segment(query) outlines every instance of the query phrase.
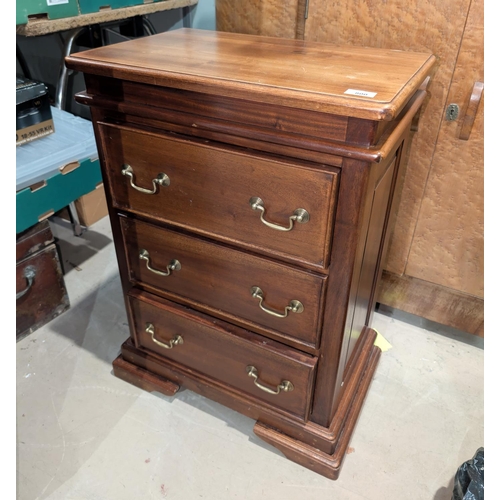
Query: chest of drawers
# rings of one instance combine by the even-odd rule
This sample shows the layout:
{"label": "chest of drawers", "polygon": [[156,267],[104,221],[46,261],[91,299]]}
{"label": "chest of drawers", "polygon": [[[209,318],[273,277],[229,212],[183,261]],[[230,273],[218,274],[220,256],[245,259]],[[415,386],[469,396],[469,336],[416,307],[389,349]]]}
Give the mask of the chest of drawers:
{"label": "chest of drawers", "polygon": [[334,480],[338,476],[345,452],[380,355],[370,323],[375,304],[376,292],[400,190],[413,125],[426,96],[424,87],[436,59],[430,54],[325,45],[289,40],[184,29],[74,54],[65,60],[68,67],[85,73],[86,89],[76,100],[91,107],[131,334],[113,365],[115,375],[146,389],[173,395],[181,385],[256,419],[255,433],[281,450],[290,459]]}

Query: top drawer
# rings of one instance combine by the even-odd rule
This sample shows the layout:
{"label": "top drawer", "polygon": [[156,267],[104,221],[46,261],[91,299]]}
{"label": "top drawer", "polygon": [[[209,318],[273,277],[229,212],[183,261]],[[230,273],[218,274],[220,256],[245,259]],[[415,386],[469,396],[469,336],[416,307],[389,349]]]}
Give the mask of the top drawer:
{"label": "top drawer", "polygon": [[237,244],[262,253],[276,255],[310,264],[316,267],[326,267],[329,256],[338,177],[336,169],[310,166],[299,162],[284,161],[206,144],[198,143],[122,126],[99,123],[99,133],[104,152],[104,163],[109,181],[114,206],[224,241]]}

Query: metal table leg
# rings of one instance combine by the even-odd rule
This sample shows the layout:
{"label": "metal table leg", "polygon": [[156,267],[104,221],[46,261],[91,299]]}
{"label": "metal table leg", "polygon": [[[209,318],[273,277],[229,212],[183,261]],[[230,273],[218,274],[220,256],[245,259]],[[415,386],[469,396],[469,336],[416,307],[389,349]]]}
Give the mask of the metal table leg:
{"label": "metal table leg", "polygon": [[73,226],[73,229],[74,235],[78,237],[82,235],[84,231],[80,223],[75,204],[76,203],[72,202],[68,205],[68,210],[71,222]]}
{"label": "metal table leg", "polygon": [[81,28],[78,28],[72,31],[64,46],[59,75],[56,88],[55,105],[58,109],[65,109],[69,70],[65,65],[64,59],[72,53],[77,37],[87,29],[85,26]]}
{"label": "metal table leg", "polygon": [[[86,30],[86,26],[82,28],[79,28],[72,31],[64,46],[59,75],[56,88],[55,105],[58,109],[64,109],[66,102],[66,98],[68,82],[69,71],[65,64],[64,59],[72,53],[76,40],[80,34],[81,34]],[[80,237],[83,233],[83,229],[80,223],[74,202],[71,202],[68,206],[68,210],[73,228],[74,235]]]}
{"label": "metal table leg", "polygon": [[157,34],[157,32],[155,28],[149,19],[145,17],[142,18],[142,19],[144,30],[149,36],[156,34]]}
{"label": "metal table leg", "polygon": [[191,16],[193,8],[193,6],[187,6],[182,8],[183,22],[183,27],[187,28],[191,28],[192,23]]}

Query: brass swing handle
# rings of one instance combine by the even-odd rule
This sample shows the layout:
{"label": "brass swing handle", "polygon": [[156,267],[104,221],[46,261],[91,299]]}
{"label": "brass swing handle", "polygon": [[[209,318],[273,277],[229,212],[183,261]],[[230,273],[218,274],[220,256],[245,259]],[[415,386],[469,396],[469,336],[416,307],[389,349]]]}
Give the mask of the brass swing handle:
{"label": "brass swing handle", "polygon": [[277,386],[275,390],[264,385],[258,382],[258,372],[256,367],[250,365],[246,367],[247,374],[254,379],[254,384],[260,389],[269,394],[278,395],[281,391],[285,392],[289,392],[293,391],[294,387],[290,381],[284,380]]}
{"label": "brass swing handle", "polygon": [[183,344],[183,338],[179,335],[177,335],[171,340],[167,343],[162,342],[158,340],[154,337],[155,331],[155,326],[151,323],[146,323],[146,327],[145,329],[146,333],[150,334],[153,341],[158,345],[162,347],[167,349],[171,349],[177,345]]}
{"label": "brass swing handle", "polygon": [[260,217],[262,223],[271,228],[276,230],[283,231],[290,231],[293,229],[295,221],[299,223],[307,223],[310,219],[309,213],[304,209],[300,208],[296,209],[293,213],[289,218],[289,226],[287,227],[276,224],[269,222],[264,219],[265,210],[264,203],[262,199],[258,197],[252,197],[249,201],[250,205],[253,210],[258,210],[261,212]]}
{"label": "brass swing handle", "polygon": [[464,140],[468,140],[470,136],[480,102],[483,93],[484,87],[484,82],[475,82],[473,88],[462,125],[460,131],[459,135],[459,139]]}
{"label": "brass swing handle", "polygon": [[19,291],[16,295],[16,300],[17,300],[24,296],[30,289],[33,283],[34,279],[36,275],[36,268],[33,266],[27,266],[24,271],[23,276],[28,282],[28,284],[26,288],[20,292]]}
{"label": "brass swing handle", "polygon": [[146,266],[148,270],[158,275],[163,276],[169,276],[172,271],[177,271],[181,270],[181,263],[175,259],[171,260],[171,261],[167,267],[167,271],[166,272],[155,269],[150,266],[150,256],[148,251],[142,248],[139,253],[139,258],[146,261]]}
{"label": "brass swing handle", "polygon": [[288,316],[288,311],[291,311],[295,313],[302,313],[304,309],[303,305],[300,301],[296,300],[291,300],[288,306],[285,307],[285,313],[279,313],[272,310],[263,305],[264,297],[263,291],[259,287],[255,286],[251,288],[251,293],[253,298],[257,298],[259,301],[259,307],[265,312],[275,317],[284,318]]}
{"label": "brass swing handle", "polygon": [[134,182],[134,174],[133,170],[131,166],[125,163],[121,172],[121,174],[130,178],[130,184],[133,188],[142,193],[149,194],[155,194],[157,191],[157,187],[160,186],[168,187],[170,184],[170,179],[166,174],[162,173],[158,174],[157,178],[152,180],[153,186],[153,190],[148,189],[137,186]]}

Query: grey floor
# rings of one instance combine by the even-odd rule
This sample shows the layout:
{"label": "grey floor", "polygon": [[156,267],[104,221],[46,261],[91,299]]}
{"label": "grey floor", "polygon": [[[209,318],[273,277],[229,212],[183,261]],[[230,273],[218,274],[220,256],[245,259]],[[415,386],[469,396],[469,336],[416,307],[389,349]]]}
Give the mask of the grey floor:
{"label": "grey floor", "polygon": [[285,459],[280,453],[253,435],[253,420],[184,389],[172,398],[144,392],[112,376],[111,364],[128,332],[108,218],[93,225],[81,238],[76,238],[62,220],[52,225],[60,241],[71,308],[66,313],[17,343],[17,498],[21,500],[61,499],[68,500],[224,499],[351,500],[451,500],[452,481],[457,467],[484,445],[483,378],[483,340],[395,311],[385,310],[375,313],[374,325],[393,347],[382,356],[338,481],[331,481]]}

